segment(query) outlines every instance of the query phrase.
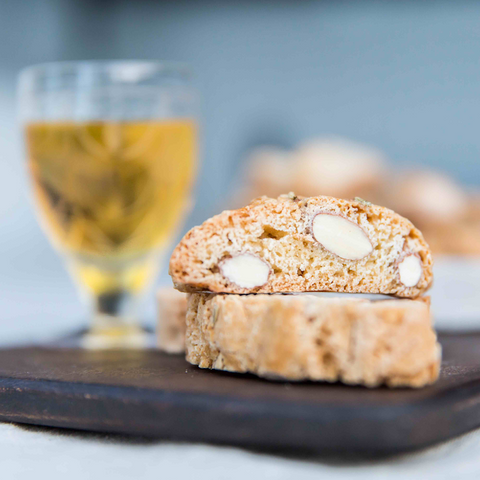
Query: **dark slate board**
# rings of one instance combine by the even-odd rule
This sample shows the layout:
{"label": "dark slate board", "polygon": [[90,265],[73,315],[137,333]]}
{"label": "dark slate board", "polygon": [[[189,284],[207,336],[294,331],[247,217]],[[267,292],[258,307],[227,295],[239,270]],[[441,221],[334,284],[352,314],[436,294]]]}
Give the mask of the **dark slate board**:
{"label": "dark slate board", "polygon": [[154,350],[136,351],[87,351],[73,348],[39,347],[0,349],[0,420],[39,425],[105,432],[114,432],[170,439],[250,446],[258,448],[303,451],[367,452],[371,454],[383,454],[418,449],[453,437],[480,426],[480,333],[475,334],[441,335],[444,357],[441,378],[436,385],[419,390],[352,387],[339,384],[287,383],[264,381],[253,376],[201,370],[186,363],[182,356],[170,356]]}

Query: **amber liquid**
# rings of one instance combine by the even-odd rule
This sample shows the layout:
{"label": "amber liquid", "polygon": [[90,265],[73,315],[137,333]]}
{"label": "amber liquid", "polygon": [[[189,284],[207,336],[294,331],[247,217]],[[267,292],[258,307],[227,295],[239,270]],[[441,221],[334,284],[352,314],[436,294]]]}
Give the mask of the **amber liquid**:
{"label": "amber liquid", "polygon": [[153,255],[162,250],[175,232],[190,201],[190,193],[196,158],[196,128],[194,122],[189,120],[136,122],[34,123],[26,127],[29,162],[37,202],[46,225],[59,249],[67,254],[74,274],[81,284],[106,303],[114,301],[116,295],[140,293],[152,277],[157,267]]}

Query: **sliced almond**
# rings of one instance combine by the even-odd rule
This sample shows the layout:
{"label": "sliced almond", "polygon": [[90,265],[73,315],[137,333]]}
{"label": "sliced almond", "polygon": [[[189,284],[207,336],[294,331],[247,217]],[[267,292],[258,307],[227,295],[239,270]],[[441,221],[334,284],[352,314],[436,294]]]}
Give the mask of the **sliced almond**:
{"label": "sliced almond", "polygon": [[419,257],[414,254],[410,254],[405,257],[398,265],[399,274],[400,280],[403,285],[407,287],[413,287],[417,285],[420,280],[422,276],[423,270],[422,263]]}
{"label": "sliced almond", "polygon": [[312,232],[315,239],[326,249],[332,253],[344,259],[351,260],[359,260],[367,256],[373,251],[373,247],[369,238],[362,228],[357,224],[339,215],[327,213],[318,213],[314,218],[312,224]]}
{"label": "sliced almond", "polygon": [[264,260],[253,254],[246,253],[233,256],[222,261],[219,266],[223,276],[233,283],[242,288],[252,288],[259,287],[267,283],[271,268]]}

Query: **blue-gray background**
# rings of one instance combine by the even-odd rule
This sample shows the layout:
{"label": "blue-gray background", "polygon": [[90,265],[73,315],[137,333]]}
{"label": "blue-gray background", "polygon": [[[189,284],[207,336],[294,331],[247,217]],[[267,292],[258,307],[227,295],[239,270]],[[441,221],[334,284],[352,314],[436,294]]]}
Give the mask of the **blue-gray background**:
{"label": "blue-gray background", "polygon": [[[144,58],[187,61],[193,67],[202,102],[202,166],[198,186],[197,205],[188,225],[196,224],[221,208],[222,200],[231,190],[245,152],[254,145],[271,142],[290,147],[305,138],[330,132],[379,146],[397,163],[433,165],[452,173],[458,179],[469,184],[480,184],[480,137],[479,126],[480,98],[480,3],[457,1],[330,1],[132,1],[0,0],[0,341],[27,327],[32,336],[47,333],[52,325],[70,328],[81,323],[84,311],[61,264],[36,223],[29,196],[20,133],[15,121],[15,86],[18,69],[34,63],[59,60]],[[152,301],[146,317],[152,318]]]}

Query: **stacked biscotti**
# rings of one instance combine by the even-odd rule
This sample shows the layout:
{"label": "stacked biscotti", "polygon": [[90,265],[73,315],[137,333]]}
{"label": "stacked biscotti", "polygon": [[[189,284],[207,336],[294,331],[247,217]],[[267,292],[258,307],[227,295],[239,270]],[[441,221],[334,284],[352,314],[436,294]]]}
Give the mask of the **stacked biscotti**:
{"label": "stacked biscotti", "polygon": [[[290,194],[275,198],[261,197],[244,208],[223,212],[189,231],[173,252],[170,263],[170,274],[177,289],[189,293],[186,321],[186,355],[189,362],[204,368],[253,373],[263,377],[296,380],[341,381],[352,384],[420,387],[435,381],[439,373],[440,351],[432,325],[428,298],[422,296],[432,283],[432,260],[430,251],[421,234],[408,220],[387,209],[361,200],[348,201],[326,196],[303,198]],[[396,296],[369,300],[338,296],[334,298],[316,295],[312,292],[364,293]]]}

